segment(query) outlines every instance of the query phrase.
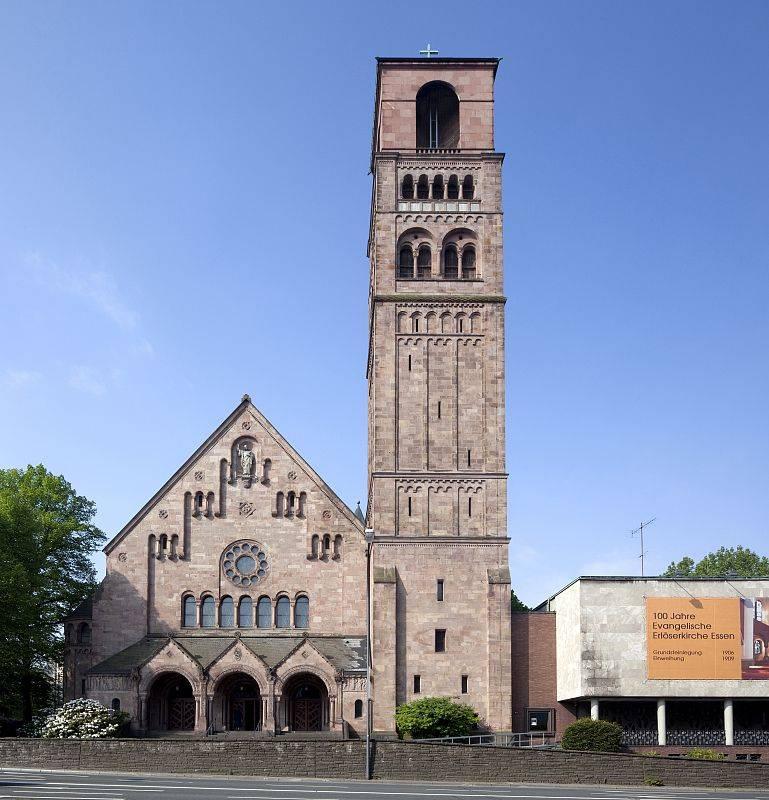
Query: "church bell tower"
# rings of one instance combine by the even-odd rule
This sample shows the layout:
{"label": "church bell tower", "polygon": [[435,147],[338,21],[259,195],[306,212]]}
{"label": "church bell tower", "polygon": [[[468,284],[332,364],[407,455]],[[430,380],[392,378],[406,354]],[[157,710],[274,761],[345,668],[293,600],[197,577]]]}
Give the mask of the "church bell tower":
{"label": "church bell tower", "polygon": [[494,81],[500,60],[491,58],[427,58],[378,58],[372,154],[373,195],[369,240],[370,275],[369,424],[369,497],[367,525],[375,530],[373,582],[374,730],[392,730],[396,705],[425,696],[450,696],[472,705],[493,730],[510,730],[510,586],[506,516],[504,314],[502,242],[501,171],[504,156],[494,148]]}

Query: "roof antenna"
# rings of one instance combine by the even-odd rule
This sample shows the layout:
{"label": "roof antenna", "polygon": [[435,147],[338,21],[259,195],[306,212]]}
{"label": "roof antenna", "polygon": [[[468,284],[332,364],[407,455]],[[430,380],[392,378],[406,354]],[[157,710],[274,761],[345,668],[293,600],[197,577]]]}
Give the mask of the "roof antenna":
{"label": "roof antenna", "polygon": [[631,531],[631,536],[639,535],[640,539],[640,556],[641,576],[644,577],[644,561],[645,557],[644,542],[644,529],[653,523],[656,519],[656,517],[644,522],[642,522],[639,528]]}

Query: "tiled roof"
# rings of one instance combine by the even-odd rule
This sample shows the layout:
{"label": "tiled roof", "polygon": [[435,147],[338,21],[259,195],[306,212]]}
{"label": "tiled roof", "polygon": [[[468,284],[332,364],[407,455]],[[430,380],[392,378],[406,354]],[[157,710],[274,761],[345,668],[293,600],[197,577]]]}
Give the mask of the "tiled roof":
{"label": "tiled roof", "polygon": [[[346,672],[365,672],[365,637],[337,637],[255,636],[242,635],[239,640],[266,663],[271,670],[282,661],[303,641],[307,641],[314,647],[338,670]],[[169,637],[146,637],[91,668],[88,674],[129,674],[147,662],[167,644]],[[205,671],[233,643],[233,637],[224,635],[200,636],[182,636],[171,637],[193,657]]]}

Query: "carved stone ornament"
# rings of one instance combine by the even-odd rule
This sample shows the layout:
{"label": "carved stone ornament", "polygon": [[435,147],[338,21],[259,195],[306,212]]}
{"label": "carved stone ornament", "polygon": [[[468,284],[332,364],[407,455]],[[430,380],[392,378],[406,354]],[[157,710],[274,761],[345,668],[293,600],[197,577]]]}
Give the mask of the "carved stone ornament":
{"label": "carved stone ornament", "polygon": [[243,430],[250,430],[251,428],[251,421],[249,420],[244,420],[241,426]]}
{"label": "carved stone ornament", "polygon": [[158,513],[160,518],[165,519],[168,517],[168,511],[165,509],[160,509]]}
{"label": "carved stone ornament", "polygon": [[195,471],[194,476],[195,480],[200,481],[204,480],[204,473],[202,470],[199,470]]}
{"label": "carved stone ornament", "polygon": [[255,511],[254,506],[251,502],[247,501],[243,501],[239,503],[239,512],[241,516],[250,516]]}
{"label": "carved stone ornament", "polygon": [[243,478],[250,479],[252,469],[254,462],[254,454],[248,444],[244,444],[238,448],[238,456],[240,464],[240,473]]}
{"label": "carved stone ornament", "polygon": [[301,654],[304,659],[306,659],[309,657],[309,653],[307,650],[303,650]]}
{"label": "carved stone ornament", "polygon": [[297,476],[297,475],[296,471],[292,470],[288,472],[287,476],[289,480],[296,480]]}
{"label": "carved stone ornament", "polygon": [[322,515],[323,519],[327,520],[331,519],[332,515],[331,511],[327,509],[323,511]]}
{"label": "carved stone ornament", "polygon": [[124,552],[120,552],[118,555],[118,561],[124,564],[127,560],[127,554]]}
{"label": "carved stone ornament", "polygon": [[238,648],[237,647],[234,651],[234,658],[236,661],[240,661],[242,657],[242,651]]}

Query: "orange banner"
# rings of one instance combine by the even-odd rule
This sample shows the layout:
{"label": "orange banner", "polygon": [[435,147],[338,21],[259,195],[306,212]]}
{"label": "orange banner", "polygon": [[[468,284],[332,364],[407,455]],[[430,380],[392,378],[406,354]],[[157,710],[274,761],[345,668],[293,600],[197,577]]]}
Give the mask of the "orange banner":
{"label": "orange banner", "polygon": [[741,602],[739,598],[670,598],[650,597],[646,599],[647,639],[647,674],[649,679],[675,679],[684,680],[707,679],[738,679],[742,678],[741,655]]}

